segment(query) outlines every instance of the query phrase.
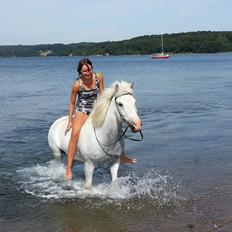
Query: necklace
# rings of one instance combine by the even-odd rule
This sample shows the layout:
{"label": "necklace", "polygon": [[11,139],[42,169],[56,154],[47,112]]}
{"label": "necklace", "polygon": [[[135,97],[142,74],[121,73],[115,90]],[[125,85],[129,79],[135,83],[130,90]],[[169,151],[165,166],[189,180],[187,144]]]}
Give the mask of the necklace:
{"label": "necklace", "polygon": [[93,80],[94,78],[93,77],[95,76],[91,75],[89,76],[86,78],[87,77],[82,77],[82,82],[85,87],[87,87],[87,89],[92,89],[93,85]]}
{"label": "necklace", "polygon": [[93,75],[88,75],[90,76],[82,76],[83,79],[88,80],[92,79],[93,77]]}

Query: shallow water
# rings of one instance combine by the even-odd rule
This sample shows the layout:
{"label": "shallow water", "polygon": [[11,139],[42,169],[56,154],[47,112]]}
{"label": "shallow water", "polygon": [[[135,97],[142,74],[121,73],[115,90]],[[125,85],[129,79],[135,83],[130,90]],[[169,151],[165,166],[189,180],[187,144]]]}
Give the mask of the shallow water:
{"label": "shallow water", "polygon": [[76,163],[74,167],[74,179],[70,183],[63,180],[66,158],[62,158],[62,163],[55,162],[47,142],[47,135],[49,127],[56,118],[66,115],[71,85],[76,76],[76,67],[79,57],[17,58],[0,58],[0,112],[0,165],[1,169],[0,194],[0,231],[150,231],[232,231],[232,212],[231,208],[232,198],[231,184],[232,178],[231,138],[232,122],[232,104],[231,100],[232,84],[232,53],[227,54],[177,55],[168,60],[157,61],[145,56],[91,57],[95,65],[95,70],[104,72],[106,87],[116,80],[135,81],[135,94],[140,115],[143,121],[144,141],[137,143],[126,140],[126,150],[128,154],[138,159],[139,163],[135,165],[120,165],[119,180],[112,185],[108,169],[100,168],[95,171],[93,187],[89,192],[84,189],[84,173],[82,164]]}

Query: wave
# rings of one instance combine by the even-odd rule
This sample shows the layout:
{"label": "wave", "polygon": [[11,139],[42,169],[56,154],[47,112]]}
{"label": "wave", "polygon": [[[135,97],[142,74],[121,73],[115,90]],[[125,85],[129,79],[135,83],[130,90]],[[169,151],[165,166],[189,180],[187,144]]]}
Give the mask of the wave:
{"label": "wave", "polygon": [[[119,177],[117,181],[111,184],[111,175],[105,170],[101,168],[97,169],[94,173],[93,186],[91,190],[86,190],[84,187],[84,171],[78,167],[79,176],[71,181],[67,181],[64,179],[65,171],[65,166],[60,162],[53,160],[47,163],[43,166],[39,165],[22,169],[17,171],[21,189],[26,193],[43,199],[50,200],[79,199],[99,199],[94,202],[98,204],[104,200],[104,204],[108,204],[113,202],[128,201],[139,200],[139,202],[148,201],[160,206],[179,201],[181,198],[178,194],[179,185],[174,183],[173,178],[168,175],[162,175],[154,169],[152,169],[147,173],[142,176],[137,175],[134,171],[123,171],[123,176]],[[75,172],[75,167],[74,168],[74,174]]]}

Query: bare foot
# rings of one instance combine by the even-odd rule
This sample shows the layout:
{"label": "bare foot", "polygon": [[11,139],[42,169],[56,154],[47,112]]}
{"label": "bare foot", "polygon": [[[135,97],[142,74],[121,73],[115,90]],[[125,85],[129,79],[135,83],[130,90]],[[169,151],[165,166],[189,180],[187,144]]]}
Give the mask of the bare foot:
{"label": "bare foot", "polygon": [[125,154],[122,154],[120,157],[120,162],[123,163],[130,163],[134,164],[138,162],[137,159],[127,157]]}
{"label": "bare foot", "polygon": [[72,172],[70,171],[66,171],[65,178],[67,181],[70,180],[72,180]]}

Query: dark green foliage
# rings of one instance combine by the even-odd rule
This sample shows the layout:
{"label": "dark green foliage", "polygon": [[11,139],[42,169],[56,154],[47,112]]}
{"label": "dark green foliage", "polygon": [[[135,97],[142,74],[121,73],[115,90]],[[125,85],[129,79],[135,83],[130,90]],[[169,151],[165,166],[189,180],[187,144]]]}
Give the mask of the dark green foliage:
{"label": "dark green foliage", "polygon": [[[121,41],[111,41],[96,43],[86,43],[60,44],[56,44],[30,45],[0,46],[0,57],[25,56],[66,56],[73,55],[71,56],[81,55],[85,56],[92,55],[104,55],[108,54],[113,55],[123,55],[146,54],[160,52],[161,48],[160,35],[147,35]],[[163,34],[165,51],[173,53],[204,53],[227,52],[232,52],[232,32],[228,31],[222,32],[201,31],[197,32],[193,32],[170,34]]]}

